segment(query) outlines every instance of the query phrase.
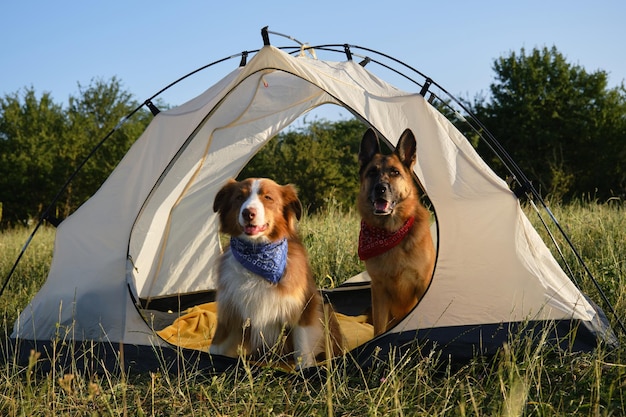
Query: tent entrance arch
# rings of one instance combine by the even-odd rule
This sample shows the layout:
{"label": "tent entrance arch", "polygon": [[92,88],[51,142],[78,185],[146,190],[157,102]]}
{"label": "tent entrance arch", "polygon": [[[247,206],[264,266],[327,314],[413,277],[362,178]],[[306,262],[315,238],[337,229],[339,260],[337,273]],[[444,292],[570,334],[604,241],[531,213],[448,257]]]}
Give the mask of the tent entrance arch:
{"label": "tent entrance arch", "polygon": [[[342,105],[326,91],[307,80],[284,71],[257,71],[240,80],[220,101],[219,107],[212,111],[193,132],[167,167],[144,204],[131,230],[128,259],[128,279],[135,298],[143,308],[142,316],[158,330],[175,319],[181,319],[179,311],[193,305],[213,301],[216,282],[216,261],[221,251],[217,219],[212,210],[212,199],[228,178],[236,177],[244,166],[264,144],[306,112],[323,105]],[[357,305],[339,307],[341,300],[337,300],[336,310],[342,313],[361,316],[369,309],[370,297],[367,291],[360,291],[361,297]],[[373,337],[371,325],[359,322],[359,327],[367,327],[367,341]],[[175,328],[164,330],[167,334],[180,332]],[[336,299],[334,292],[328,291],[328,299]],[[350,277],[335,277],[342,281]],[[163,311],[174,311],[169,316]],[[201,340],[206,335],[197,335]],[[241,88],[246,94],[239,94]]]}
{"label": "tent entrance arch", "polygon": [[[544,206],[540,195],[488,131],[456,99],[428,77],[384,54],[378,59],[357,56],[356,49],[372,55],[378,52],[350,45],[318,45],[311,50],[343,55],[344,61],[323,60],[302,52],[305,48],[277,48],[269,44],[269,34],[265,28],[263,48],[242,55],[242,64],[200,95],[178,107],[159,112],[96,194],[58,226],[53,262],[46,282],[16,323],[12,337],[18,343],[37,347],[53,340],[58,326],[71,328],[75,342],[101,342],[104,350],[124,345],[125,359],[138,368],[150,366],[146,356],[157,348],[177,358],[191,356],[205,360],[208,368],[220,368],[203,352],[172,348],[147,325],[141,312],[143,299],[153,308],[158,300],[210,291],[215,257],[220,251],[215,219],[205,206],[210,206],[215,192],[230,177],[234,176],[262,145],[305,112],[322,104],[338,104],[379,132],[392,145],[406,127],[412,129],[418,141],[415,174],[437,212],[438,261],[431,286],[419,305],[395,328],[355,349],[354,356],[365,367],[376,350],[409,349],[416,344],[435,347],[458,359],[495,352],[516,331],[530,327],[550,333],[548,339],[559,345],[567,335],[574,349],[589,350],[601,343],[614,343],[614,336],[603,312],[581,292],[562,269],[523,212],[518,196],[480,157],[459,129],[443,113],[457,116],[493,148],[522,190]],[[328,294],[333,303],[349,306],[369,286],[364,276],[358,276]],[[413,86],[405,92],[370,71],[369,65],[383,61],[380,68]],[[408,70],[419,82],[403,74]]]}
{"label": "tent entrance arch", "polygon": [[[136,284],[138,298],[148,300],[173,294],[195,292],[213,288],[215,255],[219,254],[219,240],[212,205],[213,197],[227,180],[236,176],[257,151],[269,140],[309,109],[334,101],[327,94],[308,82],[285,73],[277,72],[269,74],[256,73],[244,80],[222,99],[219,106],[192,134],[177,156],[171,162],[146,201],[132,229],[129,247],[129,259],[132,263],[132,281]],[[295,104],[286,107],[275,97],[291,95]],[[238,93],[240,89],[255,92],[242,99]]]}

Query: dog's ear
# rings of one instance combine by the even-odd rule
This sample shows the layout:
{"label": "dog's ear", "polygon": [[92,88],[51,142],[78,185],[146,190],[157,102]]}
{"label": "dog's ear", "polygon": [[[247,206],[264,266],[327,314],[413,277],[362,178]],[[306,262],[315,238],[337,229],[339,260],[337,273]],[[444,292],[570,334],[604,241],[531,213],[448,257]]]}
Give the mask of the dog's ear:
{"label": "dog's ear", "polygon": [[294,215],[296,220],[300,220],[302,215],[303,209],[302,205],[297,195],[297,190],[292,184],[288,184],[281,187],[284,205],[284,214],[287,219],[291,219]]}
{"label": "dog's ear", "polygon": [[224,210],[226,206],[230,199],[232,193],[237,183],[234,179],[230,178],[227,182],[218,192],[215,197],[213,204],[213,212],[220,212]]}
{"label": "dog's ear", "polygon": [[405,129],[401,136],[395,149],[395,152],[404,165],[410,169],[412,168],[416,161],[416,142],[415,137],[413,133],[410,129]]}
{"label": "dog's ear", "polygon": [[368,164],[377,153],[380,153],[380,146],[378,138],[374,130],[369,128],[365,133],[361,142],[359,152],[359,158],[360,170],[361,170]]}

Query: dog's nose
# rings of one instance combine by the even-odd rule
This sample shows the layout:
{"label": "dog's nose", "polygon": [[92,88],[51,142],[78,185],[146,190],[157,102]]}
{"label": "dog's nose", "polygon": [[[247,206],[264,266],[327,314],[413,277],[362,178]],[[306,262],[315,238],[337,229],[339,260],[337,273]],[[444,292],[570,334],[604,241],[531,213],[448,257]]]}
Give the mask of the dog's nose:
{"label": "dog's nose", "polygon": [[242,212],[242,216],[244,220],[248,221],[252,221],[255,218],[256,214],[256,209],[252,208],[245,208]]}
{"label": "dog's nose", "polygon": [[379,183],[377,184],[376,184],[374,189],[375,193],[377,196],[381,196],[385,194],[387,192],[388,188],[388,184],[386,183]]}

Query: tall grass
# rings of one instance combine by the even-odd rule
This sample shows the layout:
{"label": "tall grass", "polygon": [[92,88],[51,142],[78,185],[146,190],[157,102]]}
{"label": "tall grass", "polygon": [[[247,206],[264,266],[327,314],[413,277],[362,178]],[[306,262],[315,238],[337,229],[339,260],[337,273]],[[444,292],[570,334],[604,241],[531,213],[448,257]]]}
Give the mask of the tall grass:
{"label": "tall grass", "polygon": [[358,258],[356,243],[358,239],[360,219],[352,210],[346,211],[336,204],[329,204],[318,216],[305,215],[299,226],[301,236],[311,258],[311,267],[320,287],[327,288],[332,288],[340,284],[348,278],[361,272],[363,268]]}
{"label": "tall grass", "polygon": [[[592,275],[597,281],[602,291],[617,311],[626,312],[625,286],[626,270],[626,208],[623,203],[614,202],[605,204],[598,204],[593,202],[583,203],[579,201],[565,205],[559,204],[552,206],[551,210],[562,228],[573,243]],[[542,214],[562,253],[562,257],[551,242],[549,236],[535,211],[527,205],[528,216],[562,265],[565,268],[562,258],[571,266],[576,282],[583,291],[602,306],[603,301],[595,284],[587,272],[578,261],[577,255],[568,248],[565,240],[554,225],[548,222],[549,216]]]}
{"label": "tall grass", "polygon": [[[266,368],[254,368],[246,362],[239,371],[210,376],[200,370],[177,374],[152,373],[140,374],[117,373],[87,374],[77,370],[45,374],[34,371],[38,352],[32,352],[31,365],[21,366],[10,360],[0,366],[0,416],[104,415],[109,416],[299,415],[384,416],[610,416],[626,415],[626,338],[620,334],[621,347],[613,352],[604,347],[590,353],[574,353],[529,343],[521,334],[518,340],[504,347],[496,359],[490,360],[476,359],[459,369],[449,367],[446,360],[434,354],[424,356],[412,351],[400,358],[392,357],[386,366],[349,374],[343,367],[320,369],[319,378],[305,379]],[[623,206],[590,204],[551,207],[574,243],[621,316],[626,310],[625,300],[626,220]],[[321,216],[305,216],[301,224],[301,235],[310,252],[313,269],[321,284],[332,287],[362,269],[356,256],[355,242],[358,231],[358,217],[331,206]],[[8,334],[17,315],[43,283],[51,260],[54,229],[42,229],[30,246],[0,301],[4,338]],[[5,278],[28,235],[28,230],[14,229],[0,233],[0,277]],[[599,304],[603,305],[583,268],[575,266],[578,284]],[[532,223],[539,224],[539,219],[529,207],[528,213]],[[565,256],[570,261],[575,256],[564,249]],[[559,245],[564,248],[563,238],[558,238]]]}
{"label": "tall grass", "polygon": [[[0,299],[0,311],[3,317],[2,330],[2,336],[7,332],[6,325],[12,325],[19,313],[27,304],[43,283],[48,273],[52,257],[55,230],[50,227],[42,227],[38,232],[24,253],[5,290]],[[3,285],[6,278],[13,267],[27,240],[32,231],[28,229],[19,227],[0,232],[0,279]]]}

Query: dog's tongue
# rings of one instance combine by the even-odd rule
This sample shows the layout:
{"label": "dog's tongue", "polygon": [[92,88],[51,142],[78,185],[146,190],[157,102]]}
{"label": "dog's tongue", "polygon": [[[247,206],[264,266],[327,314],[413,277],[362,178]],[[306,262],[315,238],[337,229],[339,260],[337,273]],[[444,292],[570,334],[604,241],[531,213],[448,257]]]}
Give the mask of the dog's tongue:
{"label": "dog's tongue", "polygon": [[245,227],[244,225],[244,230],[245,234],[252,236],[260,233],[264,231],[267,227],[267,225],[257,226],[259,225],[246,225]]}
{"label": "dog's tongue", "polygon": [[392,207],[392,203],[386,200],[382,199],[378,199],[374,201],[374,206],[376,214],[377,213],[388,213],[391,209]]}

